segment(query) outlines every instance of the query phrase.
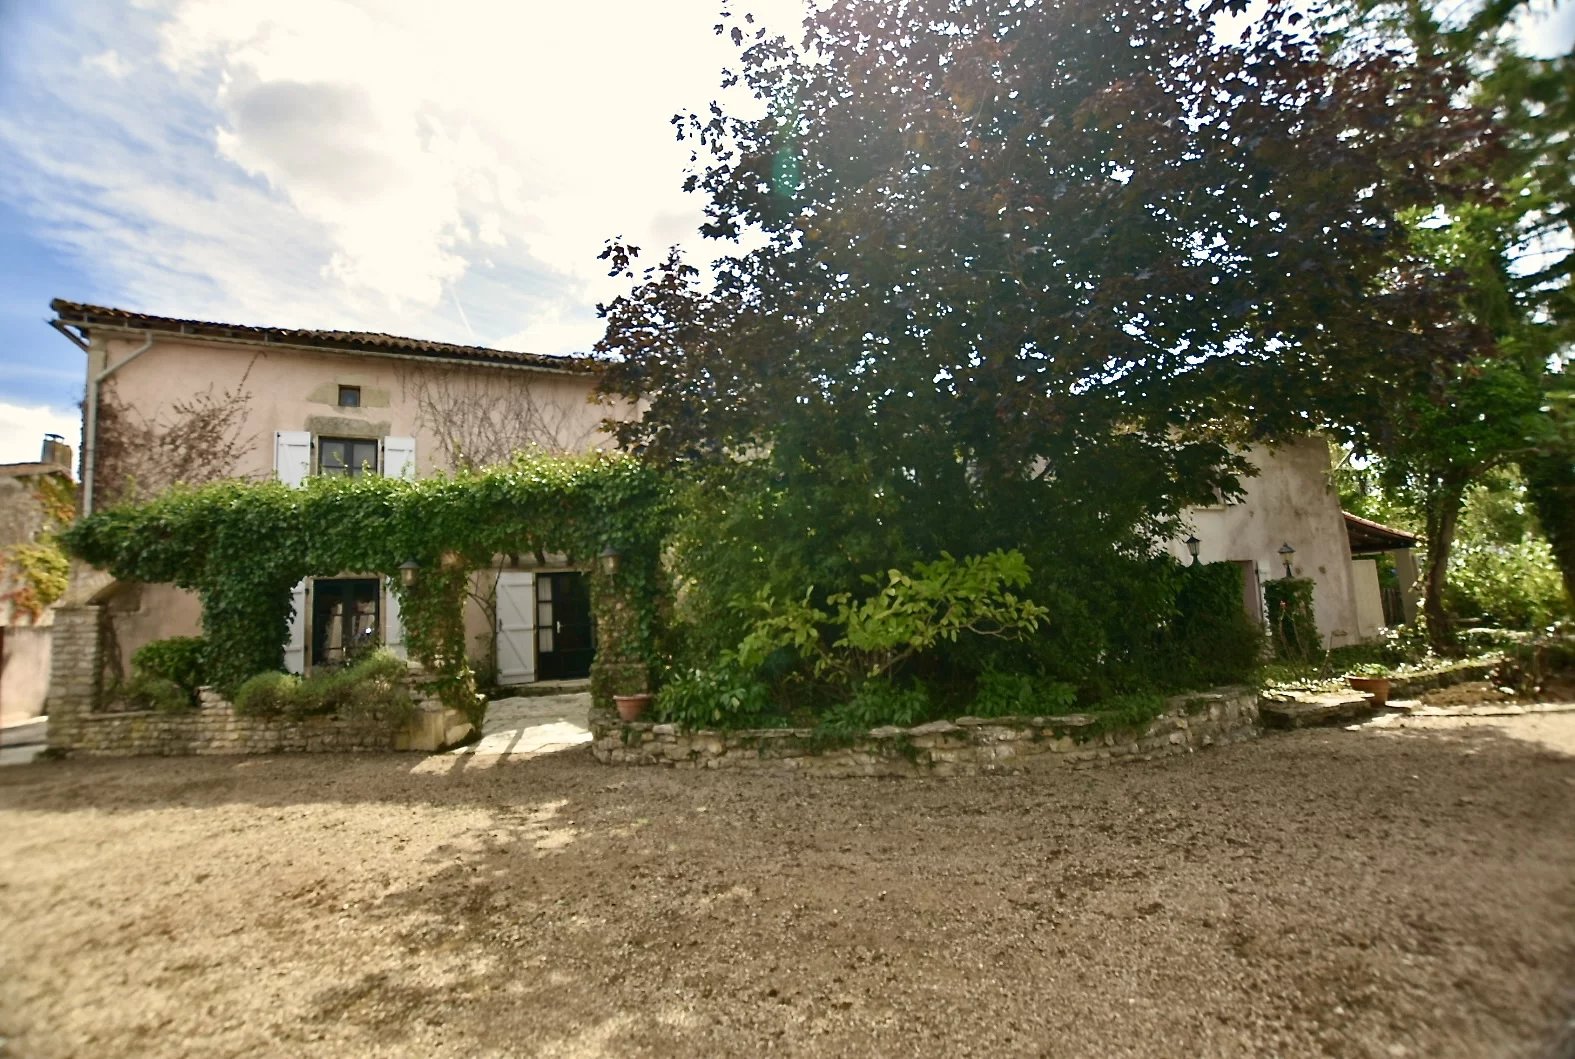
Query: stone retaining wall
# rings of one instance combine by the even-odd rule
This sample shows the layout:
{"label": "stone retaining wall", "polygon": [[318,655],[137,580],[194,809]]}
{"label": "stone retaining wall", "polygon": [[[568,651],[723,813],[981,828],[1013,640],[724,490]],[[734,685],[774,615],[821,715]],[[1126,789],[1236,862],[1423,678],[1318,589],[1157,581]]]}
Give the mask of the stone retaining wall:
{"label": "stone retaining wall", "polygon": [[955,775],[1022,769],[1035,766],[1092,767],[1120,760],[1147,760],[1256,737],[1258,733],[1258,696],[1251,688],[1232,688],[1170,698],[1163,714],[1139,730],[1105,730],[1097,716],[1084,714],[986,719],[967,717],[906,728],[879,727],[850,742],[832,741],[810,729],[769,729],[726,731],[684,731],[671,724],[621,723],[611,711],[592,711],[593,754],[600,763],[688,768],[784,768],[829,775],[895,776],[916,774]]}
{"label": "stone retaining wall", "polygon": [[49,724],[49,746],[74,755],[114,756],[269,753],[276,752],[395,750],[395,733],[387,726],[332,717],[313,717],[291,722],[279,719],[238,716],[227,703],[181,714],[140,711],[79,715],[66,724]]}
{"label": "stone retaining wall", "polygon": [[287,752],[433,751],[459,743],[471,735],[471,726],[465,715],[434,700],[421,701],[409,721],[390,722],[335,717],[281,718],[238,716],[232,705],[210,689],[202,689],[200,708],[188,712],[104,711],[103,693],[104,615],[102,606],[61,607],[57,612],[49,698],[47,739],[51,751],[75,755],[106,756],[239,754]]}
{"label": "stone retaining wall", "polygon": [[472,729],[462,714],[431,702],[418,707],[412,720],[395,724],[375,720],[320,716],[292,719],[236,715],[233,705],[204,688],[202,707],[184,714],[141,711],[73,714],[59,720],[51,713],[47,739],[52,749],[78,756],[156,756],[250,754],[290,752],[433,751],[462,741]]}
{"label": "stone retaining wall", "polygon": [[1449,664],[1433,669],[1391,676],[1389,699],[1415,698],[1426,692],[1469,682],[1489,680],[1500,662],[1497,658],[1489,660],[1474,660]]}

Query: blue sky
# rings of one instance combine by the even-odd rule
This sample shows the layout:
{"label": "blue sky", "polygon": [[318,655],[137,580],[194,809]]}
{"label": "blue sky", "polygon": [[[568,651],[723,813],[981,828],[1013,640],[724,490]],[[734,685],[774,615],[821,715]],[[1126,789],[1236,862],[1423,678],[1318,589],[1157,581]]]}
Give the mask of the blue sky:
{"label": "blue sky", "polygon": [[[678,241],[694,246],[700,204],[677,190],[688,150],[674,141],[669,116],[708,103],[732,50],[711,34],[718,0],[584,0],[563,4],[444,0],[0,0],[0,463],[33,459],[45,429],[76,437],[84,358],[46,325],[53,296],[163,314],[238,323],[364,329],[551,353],[587,350],[599,334],[593,306],[616,292],[595,257],[607,237],[624,236],[654,252]],[[1575,33],[1575,5],[1565,2],[1532,32],[1541,52],[1567,49]],[[787,28],[799,16],[801,0],[758,0],[750,5],[769,25]]]}
{"label": "blue sky", "polygon": [[[572,5],[410,0],[0,0],[0,403],[0,463],[34,458],[44,429],[75,435],[83,356],[46,325],[52,296],[161,314],[251,324],[365,329],[550,353],[587,351],[599,334],[593,306],[616,292],[597,258],[605,238],[623,236],[653,252],[695,238],[701,203],[679,190],[688,147],[676,143],[668,118],[711,101],[732,48],[714,36],[715,1],[586,0]],[[751,7],[786,28],[801,15],[800,0],[760,0]]]}

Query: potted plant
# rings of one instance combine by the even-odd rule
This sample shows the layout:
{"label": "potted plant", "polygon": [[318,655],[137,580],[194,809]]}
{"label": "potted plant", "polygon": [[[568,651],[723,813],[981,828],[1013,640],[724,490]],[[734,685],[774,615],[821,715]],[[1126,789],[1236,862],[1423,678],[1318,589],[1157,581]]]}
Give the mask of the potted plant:
{"label": "potted plant", "polygon": [[653,695],[648,692],[628,695],[614,695],[613,700],[622,721],[626,722],[632,722],[640,718],[653,700]]}
{"label": "potted plant", "polygon": [[1380,663],[1365,663],[1355,667],[1348,672],[1346,679],[1352,689],[1371,696],[1374,704],[1381,707],[1387,705],[1390,689],[1389,669]]}

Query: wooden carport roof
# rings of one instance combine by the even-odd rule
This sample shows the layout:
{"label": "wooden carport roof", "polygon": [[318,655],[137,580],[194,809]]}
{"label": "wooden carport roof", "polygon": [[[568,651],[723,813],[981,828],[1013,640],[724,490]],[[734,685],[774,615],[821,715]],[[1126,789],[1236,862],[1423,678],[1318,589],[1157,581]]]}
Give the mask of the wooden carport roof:
{"label": "wooden carport roof", "polygon": [[1351,553],[1355,555],[1392,550],[1414,548],[1419,542],[1418,536],[1342,511],[1347,531]]}

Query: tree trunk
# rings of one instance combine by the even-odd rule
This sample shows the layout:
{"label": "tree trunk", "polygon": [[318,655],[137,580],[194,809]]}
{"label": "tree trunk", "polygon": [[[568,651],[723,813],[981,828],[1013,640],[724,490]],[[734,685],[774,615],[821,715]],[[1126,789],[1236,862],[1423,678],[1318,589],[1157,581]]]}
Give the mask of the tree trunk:
{"label": "tree trunk", "polygon": [[1440,478],[1429,506],[1427,521],[1427,542],[1428,558],[1425,581],[1424,614],[1426,618],[1429,639],[1433,649],[1443,654],[1454,650],[1457,644],[1453,622],[1444,600],[1447,578],[1447,569],[1469,476],[1453,472]]}
{"label": "tree trunk", "polygon": [[1565,590],[1570,602],[1575,606],[1575,451],[1562,451],[1555,446],[1551,451],[1521,460],[1521,469],[1527,485],[1527,493],[1537,514],[1543,532],[1550,544],[1562,577]]}

